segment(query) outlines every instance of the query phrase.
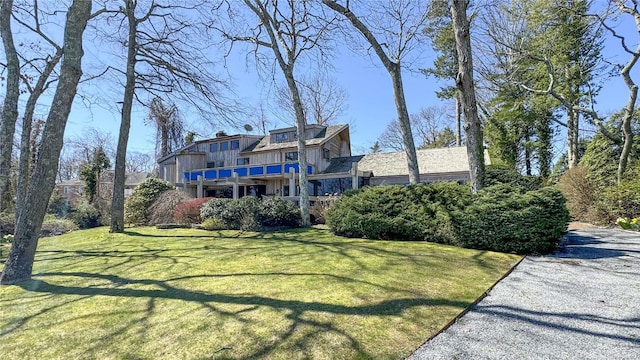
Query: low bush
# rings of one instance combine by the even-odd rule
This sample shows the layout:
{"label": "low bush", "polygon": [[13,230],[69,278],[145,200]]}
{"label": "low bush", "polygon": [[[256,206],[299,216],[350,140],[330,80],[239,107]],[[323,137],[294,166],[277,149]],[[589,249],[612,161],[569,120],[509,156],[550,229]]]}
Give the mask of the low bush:
{"label": "low bush", "polygon": [[472,204],[461,210],[453,213],[453,225],[459,245],[471,248],[523,254],[532,253],[547,253],[556,249],[560,239],[566,231],[569,215],[565,205],[565,199],[561,192],[554,188],[548,187],[523,193],[508,185],[496,185],[479,191]]}
{"label": "low bush", "polygon": [[42,225],[41,232],[41,236],[55,236],[64,234],[73,231],[78,230],[79,226],[73,221],[69,219],[60,219],[53,216],[47,216],[44,220]]}
{"label": "low bush", "polygon": [[99,210],[85,199],[82,199],[74,206],[70,209],[68,216],[70,220],[76,224],[78,228],[82,229],[86,229],[96,227],[103,225],[101,218],[101,214]]}
{"label": "low bush", "polygon": [[190,195],[183,191],[177,190],[168,190],[161,193],[153,203],[149,207],[147,210],[148,225],[153,225],[171,223],[175,222],[174,215],[174,211],[177,205],[194,199]]}
{"label": "low bush", "polygon": [[391,239],[424,240],[445,243],[455,242],[450,221],[450,212],[462,208],[472,200],[468,186],[451,183],[436,183],[411,186],[390,185],[384,186],[367,187],[356,193],[344,197],[333,206],[327,213],[327,221],[331,230],[336,234],[351,237],[364,237],[374,239]]}
{"label": "low bush", "polygon": [[608,225],[613,225],[618,218],[633,218],[640,214],[640,181],[627,181],[623,182],[619,185],[610,186],[603,189],[598,193],[598,198],[595,207],[599,219]]}
{"label": "low bush", "polygon": [[597,190],[593,183],[590,181],[587,168],[580,166],[576,166],[566,171],[560,178],[557,186],[566,198],[566,205],[572,218],[576,220],[588,222],[593,222],[597,221],[599,216],[594,211],[594,205],[597,200]]}
{"label": "low bush", "polygon": [[542,184],[542,179],[537,176],[528,176],[520,174],[517,170],[506,166],[494,165],[488,165],[485,172],[484,187],[490,187],[495,185],[504,184],[521,188],[526,191],[535,190],[540,188]]}
{"label": "low bush", "polygon": [[14,213],[4,212],[0,212],[0,237],[1,237],[8,234],[14,234],[15,232],[15,215]]}
{"label": "low bush", "polygon": [[223,212],[225,211],[227,204],[233,199],[225,198],[214,198],[203,204],[200,210],[201,219],[204,221],[210,218],[214,218],[223,219]]}
{"label": "low bush", "polygon": [[260,201],[257,197],[247,196],[237,200],[225,199],[212,199],[203,205],[200,213],[203,220],[203,227],[207,228],[209,223],[205,224],[209,219],[215,219],[210,223],[213,229],[232,229],[249,231],[253,230],[257,230],[263,227],[296,227],[300,225],[301,217],[298,207],[293,203],[289,201],[277,198]]}
{"label": "low bush", "polygon": [[199,198],[184,202],[183,202],[175,206],[173,213],[173,217],[176,222],[183,224],[198,224],[202,221],[200,213],[202,205],[212,198]]}
{"label": "low bush", "polygon": [[248,231],[256,230],[260,227],[259,216],[259,211],[260,201],[255,197],[248,196],[228,202],[220,218],[223,222],[227,225],[228,229],[236,229]]}
{"label": "low bush", "polygon": [[451,183],[436,183],[411,186],[381,186],[366,188],[355,194],[342,198],[327,213],[328,224],[332,232],[342,236],[378,239],[424,240],[480,249],[520,253],[544,253],[554,250],[566,229],[568,214],[565,205],[565,200],[560,191],[550,188],[529,191],[518,185],[502,184],[486,188],[473,197],[468,186]]}
{"label": "low bush", "polygon": [[[71,219],[59,219],[52,215],[47,215],[44,219],[41,229],[40,236],[42,237],[59,235],[80,229]],[[15,214],[11,213],[0,213],[0,238],[7,235],[16,233],[14,225],[15,221]]]}
{"label": "low bush", "polygon": [[135,188],[131,196],[125,201],[125,222],[131,224],[144,224],[148,223],[147,212],[148,209],[162,192],[173,189],[175,187],[170,183],[161,179],[153,177],[150,177],[146,179]]}
{"label": "low bush", "polygon": [[202,221],[201,225],[202,229],[207,230],[222,230],[227,229],[226,225],[218,218],[214,217],[210,217]]}
{"label": "low bush", "polygon": [[293,202],[278,198],[272,198],[261,201],[258,209],[259,213],[258,215],[261,226],[274,227],[296,227],[300,226],[301,220],[301,216],[300,209]]}

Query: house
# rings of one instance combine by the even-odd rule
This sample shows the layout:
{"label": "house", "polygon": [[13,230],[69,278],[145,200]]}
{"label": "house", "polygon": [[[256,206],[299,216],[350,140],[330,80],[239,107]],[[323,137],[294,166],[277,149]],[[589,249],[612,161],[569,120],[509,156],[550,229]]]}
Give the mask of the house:
{"label": "house", "polygon": [[[60,182],[55,185],[54,192],[55,192],[65,198],[68,205],[76,205],[84,192],[85,181],[80,180],[70,180]],[[114,172],[113,170],[106,170],[100,175],[99,192],[99,197],[103,199],[110,199],[112,196]],[[145,172],[126,173],[124,194],[126,198],[132,194],[134,188],[152,174]]]}
{"label": "house", "polygon": [[[299,195],[298,178],[299,170],[296,127],[271,130],[266,136],[243,134],[229,135],[220,131],[216,137],[191,143],[159,159],[159,176],[196,197],[227,197],[238,198],[246,195],[287,197],[293,200]],[[404,152],[351,156],[349,125],[343,124],[330,126],[306,125],[305,136],[308,165],[307,169],[310,196],[320,196],[339,193],[366,185],[389,184],[408,184],[407,162]],[[465,147],[417,151],[422,181],[468,181],[469,169]],[[488,162],[488,154],[484,154]]]}

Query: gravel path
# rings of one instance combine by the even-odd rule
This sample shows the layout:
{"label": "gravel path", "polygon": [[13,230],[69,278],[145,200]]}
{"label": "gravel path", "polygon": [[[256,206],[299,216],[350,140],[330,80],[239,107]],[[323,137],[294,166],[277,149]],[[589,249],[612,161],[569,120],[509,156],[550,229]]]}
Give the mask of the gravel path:
{"label": "gravel path", "polygon": [[492,291],[469,312],[448,329],[420,347],[409,359],[634,359],[640,359],[640,237],[638,233],[606,229],[581,229],[570,231],[564,241],[562,250],[552,255],[541,257],[527,256],[509,276],[496,285]]}

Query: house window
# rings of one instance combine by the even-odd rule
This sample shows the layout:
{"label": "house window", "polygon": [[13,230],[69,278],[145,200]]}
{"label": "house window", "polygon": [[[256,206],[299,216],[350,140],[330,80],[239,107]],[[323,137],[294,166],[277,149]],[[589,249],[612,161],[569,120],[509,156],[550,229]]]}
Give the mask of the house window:
{"label": "house window", "polygon": [[298,152],[289,152],[285,153],[285,161],[297,161],[298,159]]}
{"label": "house window", "polygon": [[229,143],[231,144],[231,148],[232,150],[239,149],[239,140],[233,140]]}
{"label": "house window", "polygon": [[276,142],[286,142],[289,140],[288,133],[276,133],[275,136]]}
{"label": "house window", "polygon": [[196,152],[197,150],[197,146],[193,146],[189,148],[188,151],[189,152]]}
{"label": "house window", "polygon": [[220,151],[225,151],[229,150],[229,143],[227,142],[223,142],[221,143],[220,144]]}
{"label": "house window", "polygon": [[213,168],[224,167],[224,160],[214,160],[216,161],[208,162],[206,163],[206,167],[209,168]]}
{"label": "house window", "polygon": [[249,159],[248,157],[244,157],[242,158],[237,158],[237,165],[248,165],[249,163]]}
{"label": "house window", "polygon": [[210,152],[218,152],[219,147],[218,144],[219,143],[211,143],[210,146]]}
{"label": "house window", "polygon": [[323,158],[329,160],[330,158],[330,150],[325,148],[322,149],[322,154]]}
{"label": "house window", "polygon": [[225,166],[224,161],[225,160],[217,160],[216,163],[217,166],[215,167],[223,167]]}
{"label": "house window", "polygon": [[69,186],[65,186],[64,188],[64,192],[65,194],[69,194],[70,192],[70,188]]}
{"label": "house window", "polygon": [[216,167],[216,163],[214,162],[207,162],[206,165],[207,168],[214,168]]}

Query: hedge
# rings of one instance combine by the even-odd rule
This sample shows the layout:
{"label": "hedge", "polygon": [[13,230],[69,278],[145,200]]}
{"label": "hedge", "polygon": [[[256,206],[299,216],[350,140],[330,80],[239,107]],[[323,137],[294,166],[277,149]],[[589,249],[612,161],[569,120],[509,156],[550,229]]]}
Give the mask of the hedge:
{"label": "hedge", "polygon": [[564,197],[557,189],[549,188],[528,191],[519,185],[500,184],[486,188],[476,195],[471,194],[468,186],[451,183],[436,183],[411,186],[379,186],[365,188],[358,192],[342,198],[327,214],[327,220],[331,231],[341,236],[377,239],[423,240],[479,249],[519,253],[545,253],[553,250],[564,233],[569,219]]}

